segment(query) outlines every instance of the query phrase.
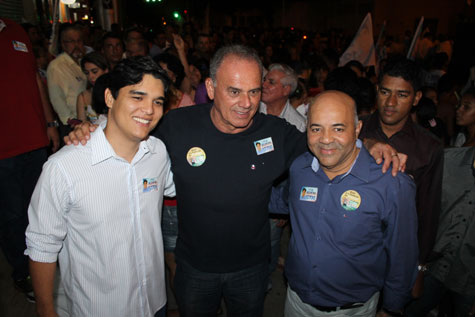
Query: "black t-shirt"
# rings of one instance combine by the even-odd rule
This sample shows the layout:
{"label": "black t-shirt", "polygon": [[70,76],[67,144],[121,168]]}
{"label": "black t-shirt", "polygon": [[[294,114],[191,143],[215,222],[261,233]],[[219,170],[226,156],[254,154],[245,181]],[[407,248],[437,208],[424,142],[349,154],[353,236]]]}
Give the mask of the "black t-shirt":
{"label": "black t-shirt", "polygon": [[257,113],[248,129],[238,134],[225,134],[216,129],[210,118],[211,104],[207,104],[171,110],[164,118],[155,135],[164,141],[170,155],[176,188],[179,226],[179,232],[175,253],[178,260],[182,259],[200,271],[219,273],[236,271],[268,261],[270,250],[270,238],[267,207],[273,182],[287,170],[294,158],[306,151],[306,138],[294,126],[279,118]]}

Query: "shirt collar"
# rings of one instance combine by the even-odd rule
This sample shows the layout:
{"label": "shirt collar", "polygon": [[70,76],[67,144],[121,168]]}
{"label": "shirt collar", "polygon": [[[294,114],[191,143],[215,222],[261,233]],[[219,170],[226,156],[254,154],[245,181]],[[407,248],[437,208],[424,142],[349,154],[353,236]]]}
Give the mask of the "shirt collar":
{"label": "shirt collar", "polygon": [[[350,174],[368,183],[369,177],[369,164],[372,159],[370,155],[364,147],[361,140],[357,139],[356,145],[360,150],[355,160],[349,170],[349,171],[342,175],[336,176],[341,179],[345,177]],[[318,160],[315,156],[310,154],[308,167],[309,165],[316,174],[319,169],[319,164]]]}
{"label": "shirt collar", "polygon": [[280,116],[278,117],[284,118],[286,117],[286,113],[289,111],[289,107],[291,107],[289,100],[288,98],[284,107],[281,112]]}
{"label": "shirt collar", "polygon": [[[281,118],[285,118],[285,114],[287,110],[288,112],[288,107],[291,106],[288,98],[286,102],[286,103],[279,116]],[[261,101],[259,105],[259,112],[265,114],[267,114],[267,105],[263,102]]]}
{"label": "shirt collar", "polygon": [[[124,160],[117,155],[108,141],[104,133],[104,128],[106,127],[107,121],[103,121],[99,126],[91,135],[91,140],[90,140],[92,152],[92,165],[96,165],[113,157]],[[157,151],[156,146],[151,142],[150,137],[145,140],[140,142],[139,148],[132,161],[131,164],[135,164],[136,162],[140,161],[143,156],[149,152],[154,153]]]}

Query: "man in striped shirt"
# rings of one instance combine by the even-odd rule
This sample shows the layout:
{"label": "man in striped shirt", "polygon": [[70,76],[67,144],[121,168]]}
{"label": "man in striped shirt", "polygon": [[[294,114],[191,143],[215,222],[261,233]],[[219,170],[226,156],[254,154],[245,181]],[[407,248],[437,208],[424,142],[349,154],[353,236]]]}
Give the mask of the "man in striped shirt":
{"label": "man in striped shirt", "polygon": [[170,161],[163,142],[148,135],[162,117],[167,83],[166,75],[148,56],[121,61],[115,68],[105,91],[105,101],[109,109],[107,124],[103,123],[91,136],[90,142],[84,146],[67,146],[51,157],[45,165],[32,197],[28,213],[30,224],[26,232],[27,249],[25,253],[30,257],[30,267],[37,304],[38,316],[57,316],[53,301],[53,282],[58,261],[66,299],[66,313],[73,316],[163,316],[166,297],[164,274],[163,245],[160,224],[163,195],[174,196],[175,192],[170,167]]}

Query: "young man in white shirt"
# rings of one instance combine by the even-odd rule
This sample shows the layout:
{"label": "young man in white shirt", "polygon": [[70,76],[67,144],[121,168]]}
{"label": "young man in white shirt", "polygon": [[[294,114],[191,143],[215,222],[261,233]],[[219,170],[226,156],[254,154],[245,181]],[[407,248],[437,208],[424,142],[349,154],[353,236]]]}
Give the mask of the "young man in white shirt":
{"label": "young man in white shirt", "polygon": [[165,73],[147,56],[121,61],[114,70],[105,90],[105,101],[109,109],[107,124],[103,123],[91,136],[90,142],[83,146],[66,146],[48,160],[33,194],[28,212],[30,224],[26,232],[27,250],[39,316],[57,316],[53,302],[53,282],[58,261],[66,298],[66,310],[70,316],[152,316],[163,313],[166,300],[163,247],[160,223],[163,195],[174,196],[175,191],[170,168],[170,161],[164,145],[161,141],[148,135],[162,117],[167,81]]}

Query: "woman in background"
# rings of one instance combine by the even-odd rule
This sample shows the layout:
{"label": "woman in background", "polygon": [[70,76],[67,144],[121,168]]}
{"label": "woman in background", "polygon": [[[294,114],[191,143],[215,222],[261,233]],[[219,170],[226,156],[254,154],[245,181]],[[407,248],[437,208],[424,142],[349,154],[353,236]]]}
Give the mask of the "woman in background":
{"label": "woman in background", "polygon": [[94,110],[91,105],[92,101],[92,90],[95,84],[97,79],[102,75],[108,72],[108,65],[106,60],[103,55],[97,52],[92,52],[85,55],[81,62],[81,67],[83,71],[87,77],[88,83],[88,88],[84,91],[78,95],[77,102],[77,119],[84,121],[88,120],[94,124],[98,118],[98,114]]}

